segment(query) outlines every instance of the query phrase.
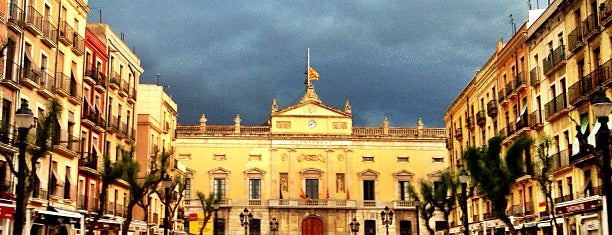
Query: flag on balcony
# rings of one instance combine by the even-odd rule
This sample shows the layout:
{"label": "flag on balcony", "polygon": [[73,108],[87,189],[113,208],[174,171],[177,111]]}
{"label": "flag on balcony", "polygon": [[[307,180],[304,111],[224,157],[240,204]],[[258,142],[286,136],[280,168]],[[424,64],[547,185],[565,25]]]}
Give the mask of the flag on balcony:
{"label": "flag on balcony", "polygon": [[329,199],[330,198],[329,189],[330,188],[327,188],[326,193],[326,199]]}
{"label": "flag on balcony", "polygon": [[346,189],[346,200],[350,200],[350,194],[348,189]]}
{"label": "flag on balcony", "polygon": [[299,197],[302,199],[306,199],[306,196],[302,188],[300,188],[300,193]]}

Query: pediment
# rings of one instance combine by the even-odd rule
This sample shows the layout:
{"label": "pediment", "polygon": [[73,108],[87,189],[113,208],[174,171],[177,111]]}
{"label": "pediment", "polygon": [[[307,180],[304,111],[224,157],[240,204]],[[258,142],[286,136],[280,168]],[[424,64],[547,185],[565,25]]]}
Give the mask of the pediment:
{"label": "pediment", "polygon": [[409,171],[404,169],[405,170],[398,171],[392,174],[394,175],[395,180],[400,181],[411,181],[412,177],[413,175],[414,177],[414,173],[413,173]]}
{"label": "pediment", "polygon": [[428,173],[428,176],[432,182],[433,180],[434,182],[439,181],[441,180],[443,176],[443,172],[440,170],[435,171],[430,173]]}
{"label": "pediment", "polygon": [[380,173],[371,169],[367,169],[358,173],[359,177],[363,180],[376,180],[380,174]]}
{"label": "pediment", "polygon": [[224,168],[220,167],[213,169],[209,171],[208,172],[211,177],[216,178],[228,178],[231,172],[228,170]]}
{"label": "pediment", "polygon": [[316,102],[307,102],[305,103],[301,103],[291,106],[279,111],[272,114],[272,116],[314,116],[335,117],[351,117],[351,115],[345,112],[335,108]]}

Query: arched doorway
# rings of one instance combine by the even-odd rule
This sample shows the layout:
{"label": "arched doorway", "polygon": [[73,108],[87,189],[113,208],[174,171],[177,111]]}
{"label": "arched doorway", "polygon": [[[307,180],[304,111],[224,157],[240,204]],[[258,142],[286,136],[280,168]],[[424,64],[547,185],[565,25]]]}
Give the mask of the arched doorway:
{"label": "arched doorway", "polygon": [[306,217],[302,222],[302,231],[301,235],[323,235],[323,222],[320,218],[316,217]]}

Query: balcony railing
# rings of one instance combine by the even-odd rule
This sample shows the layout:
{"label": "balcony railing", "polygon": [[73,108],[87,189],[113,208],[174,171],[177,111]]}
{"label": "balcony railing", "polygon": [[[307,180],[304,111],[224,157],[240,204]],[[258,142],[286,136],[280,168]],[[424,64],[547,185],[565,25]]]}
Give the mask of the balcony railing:
{"label": "balcony railing", "polygon": [[599,14],[600,24],[601,24],[605,26],[612,21],[612,0],[607,0],[601,4],[600,5],[600,10]]}
{"label": "balcony railing", "polygon": [[564,45],[560,45],[553,51],[543,60],[544,68],[544,74],[547,74],[560,64],[565,61],[565,47]]}
{"label": "balcony railing", "polygon": [[474,129],[476,125],[474,116],[469,116],[466,118],[466,122],[467,126],[470,130]]}
{"label": "balcony railing", "polygon": [[28,5],[27,10],[25,25],[26,29],[36,35],[42,35],[42,22],[43,18],[42,14],[37,11],[33,6],[29,6]]}
{"label": "balcony railing", "polygon": [[560,111],[566,109],[567,107],[566,96],[563,92],[562,94],[558,95],[552,100],[545,104],[545,114],[547,119],[551,118],[554,115]]}
{"label": "balcony railing", "polygon": [[561,151],[556,153],[552,155],[551,156],[552,163],[551,166],[551,171],[555,171],[563,168],[569,165],[570,161],[569,160],[568,150],[563,150]]}
{"label": "balcony railing", "polygon": [[49,18],[45,18],[42,22],[42,36],[41,38],[42,42],[48,46],[53,48],[57,46],[57,34],[58,30],[56,26],[54,24],[53,26],[53,21]]}
{"label": "balcony railing", "polygon": [[530,82],[531,86],[535,86],[539,84],[540,84],[541,80],[540,73],[540,67],[534,67],[530,72]]}
{"label": "balcony railing", "polygon": [[514,84],[514,88],[515,90],[519,90],[522,88],[526,87],[527,83],[526,82],[526,75],[525,71],[520,71],[522,72],[518,72],[517,76],[515,77]]}
{"label": "balcony railing", "polygon": [[543,124],[543,120],[541,115],[541,111],[540,110],[536,110],[530,114],[529,117],[529,126],[534,127],[538,126]]}
{"label": "balcony railing", "polygon": [[61,21],[58,28],[59,28],[59,41],[60,41],[66,45],[68,46],[72,46],[73,40],[72,40],[74,29],[65,21]]}
{"label": "balcony railing", "polygon": [[498,102],[501,103],[503,102],[506,96],[506,93],[505,88],[502,87],[498,92]]}
{"label": "balcony railing", "polygon": [[498,110],[497,101],[493,99],[494,100],[490,100],[487,104],[487,112],[488,116],[493,118],[497,116],[498,112]]}
{"label": "balcony railing", "polygon": [[83,152],[79,160],[79,166],[82,166],[87,167],[91,169],[97,170],[98,168],[98,153],[94,154],[90,152],[85,152],[84,154]]}
{"label": "balcony railing", "polygon": [[583,46],[584,46],[584,41],[582,35],[582,28],[581,26],[577,26],[568,36],[568,47],[569,51],[573,52],[577,49]]}
{"label": "balcony railing", "polygon": [[462,135],[462,128],[456,128],[455,131],[455,138],[460,141],[461,141],[463,136]]}
{"label": "balcony railing", "polygon": [[555,200],[553,200],[555,204],[572,200],[572,195],[564,195],[566,196],[562,196],[555,198],[553,199]]}
{"label": "balcony railing", "polygon": [[12,1],[9,5],[9,17],[8,19],[10,28],[19,32],[21,32],[24,23],[22,17],[24,13],[23,9],[19,7],[19,5],[17,1]]}
{"label": "balcony railing", "polygon": [[587,16],[582,25],[583,25],[583,34],[586,39],[588,39],[600,32],[599,25],[597,21],[598,20],[593,12],[591,14]]}
{"label": "balcony railing", "polygon": [[526,201],[525,204],[525,215],[532,215],[534,212],[534,206],[533,201]]}
{"label": "balcony railing", "polygon": [[483,127],[486,123],[486,114],[484,110],[479,110],[481,111],[477,112],[476,119],[477,124],[479,127]]}
{"label": "balcony railing", "polygon": [[75,54],[80,56],[84,54],[84,40],[82,36],[75,32],[74,32],[72,36],[72,50]]}

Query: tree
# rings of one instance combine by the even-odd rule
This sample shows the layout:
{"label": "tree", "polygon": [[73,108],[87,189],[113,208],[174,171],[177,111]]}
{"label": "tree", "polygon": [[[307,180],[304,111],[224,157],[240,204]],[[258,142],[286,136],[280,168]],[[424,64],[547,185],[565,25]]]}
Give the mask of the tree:
{"label": "tree", "polygon": [[[162,205],[166,206],[168,203],[168,218],[173,218],[176,213],[177,209],[178,209],[183,198],[186,184],[186,178],[181,177],[177,175],[173,180],[170,188],[171,196],[170,194],[171,201],[161,200]],[[159,198],[165,198],[165,193],[159,191],[155,191]],[[145,209],[144,204],[138,204],[144,207]]]}
{"label": "tree", "polygon": [[[151,159],[151,170],[142,176],[140,174],[140,167],[138,163],[134,158],[134,154],[133,150],[128,152],[124,152],[122,158],[122,164],[124,164],[124,180],[126,180],[130,186],[130,194],[129,201],[126,206],[126,211],[128,211],[125,221],[123,223],[123,228],[128,228],[133,218],[133,213],[129,213],[134,209],[138,202],[154,193],[159,184],[163,179],[167,172],[170,155],[166,153],[160,153],[159,162],[156,156]],[[122,235],[128,235],[128,229],[122,229]]]}
{"label": "tree", "polygon": [[545,196],[546,211],[551,217],[551,223],[552,227],[556,229],[556,219],[554,207],[554,201],[552,197],[552,184],[553,182],[551,173],[554,167],[553,164],[554,161],[549,152],[552,144],[552,140],[546,136],[540,138],[535,146],[537,154],[536,165],[534,172],[534,178],[538,183],[540,189]]}
{"label": "tree", "polygon": [[94,228],[97,222],[101,217],[104,213],[107,204],[108,198],[108,190],[109,186],[115,182],[116,180],[121,179],[124,175],[125,170],[124,161],[111,162],[110,158],[106,154],[103,159],[103,169],[100,173],[100,177],[101,187],[99,194],[99,204],[98,208],[97,213],[92,219],[89,223],[88,235],[94,235]]}
{"label": "tree", "polygon": [[485,198],[492,202],[492,212],[493,216],[503,221],[510,230],[514,233],[514,227],[509,217],[506,213],[506,209],[508,205],[507,197],[511,192],[511,187],[515,180],[525,173],[524,167],[523,152],[526,159],[530,158],[530,148],[532,141],[530,137],[526,136],[522,136],[513,142],[506,152],[504,162],[500,157],[502,146],[503,137],[498,136],[491,138],[488,142],[488,146],[482,149],[474,147],[468,148],[464,154],[466,164],[472,180],[473,187],[477,186],[482,192]]}
{"label": "tree", "polygon": [[[52,148],[52,139],[57,135],[56,130],[58,126],[58,116],[61,112],[63,108],[59,101],[52,97],[49,101],[49,107],[47,115],[39,117],[39,121],[36,126],[35,143],[35,147],[29,148],[26,152],[26,158],[19,158],[17,162],[17,166],[13,165],[15,163],[13,154],[5,154],[4,156],[11,172],[17,178],[16,193],[16,206],[13,221],[13,235],[22,235],[26,219],[25,212],[32,192],[35,188],[39,189],[40,184],[40,180],[35,172],[38,160],[45,157]],[[27,136],[21,136],[20,142],[28,146],[27,140]],[[28,102],[23,99],[22,102]],[[31,153],[29,156],[27,152]]]}
{"label": "tree", "polygon": [[[457,184],[454,176],[448,171],[444,171],[439,173],[439,179],[435,184],[430,181],[422,179],[419,180],[420,196],[411,185],[409,189],[412,196],[413,195],[422,203],[419,207],[420,213],[422,217],[426,222],[426,228],[430,234],[435,234],[434,229],[430,227],[429,221],[433,218],[435,210],[437,209],[443,213],[444,221],[448,221],[448,218],[455,203],[456,199]],[[447,234],[449,228],[447,226]]]}
{"label": "tree", "polygon": [[214,207],[213,209],[214,204],[219,204],[220,200],[219,196],[216,196],[212,193],[207,196],[202,192],[197,190],[196,194],[201,205],[204,214],[203,223],[201,228],[199,234],[202,235],[207,223],[213,215]]}

